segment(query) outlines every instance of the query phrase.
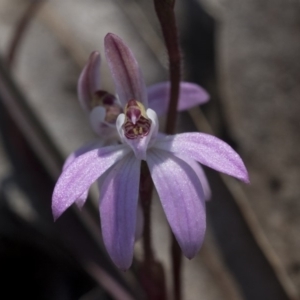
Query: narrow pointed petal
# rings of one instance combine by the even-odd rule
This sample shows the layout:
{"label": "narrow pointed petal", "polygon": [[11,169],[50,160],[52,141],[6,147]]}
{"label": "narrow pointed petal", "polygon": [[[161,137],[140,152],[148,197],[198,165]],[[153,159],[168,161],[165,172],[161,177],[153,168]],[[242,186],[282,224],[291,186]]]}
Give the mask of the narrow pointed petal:
{"label": "narrow pointed petal", "polygon": [[92,106],[91,106],[94,95],[95,92],[100,89],[100,54],[94,50],[91,54],[87,63],[81,73],[78,81],[77,90],[80,104],[85,111],[88,112],[91,110]]}
{"label": "narrow pointed petal", "polygon": [[[103,141],[105,140],[98,140],[90,143],[81,147],[69,155],[66,160],[63,166],[63,170],[64,170],[70,165],[71,165],[74,160],[81,155],[82,155],[94,149],[101,148],[99,147],[103,146]],[[88,190],[86,190],[75,202],[79,209],[83,209],[82,208],[86,201],[88,196]]]}
{"label": "narrow pointed petal", "polygon": [[109,254],[114,263],[122,270],[127,270],[130,266],[132,262],[135,237],[136,224],[137,208],[139,186],[140,172],[140,161],[136,159],[133,153],[131,153],[124,158],[113,167],[109,172],[102,186],[102,189],[100,195],[100,214],[103,239],[104,243]]}
{"label": "narrow pointed petal", "polygon": [[[195,106],[205,104],[209,99],[209,95],[203,88],[196,84],[187,82],[181,82],[180,87],[180,93],[178,103],[178,111],[187,110]],[[159,115],[167,113],[168,108],[169,104],[170,86],[170,82],[160,82],[162,83],[155,84],[147,88],[148,96],[149,108],[152,108]]]}
{"label": "narrow pointed petal", "polygon": [[213,136],[208,134],[193,132],[195,133],[186,133],[168,136],[164,139],[160,139],[155,145],[157,148],[169,151],[180,156],[196,160],[202,164],[218,171],[237,178],[244,182],[249,183],[248,173],[244,164],[240,157],[228,144]]}
{"label": "narrow pointed petal", "polygon": [[140,102],[147,108],[148,108],[146,87],[144,81],[143,77],[140,70],[137,62],[128,46],[124,43],[122,39],[117,36],[110,33],[105,36],[105,52],[108,63],[115,85],[118,96],[123,107],[127,104],[128,101],[132,99],[136,100]]}
{"label": "narrow pointed petal", "polygon": [[82,155],[76,159],[63,171],[56,184],[52,199],[52,211],[55,220],[69,207],[87,191],[91,184],[111,166],[127,154],[129,150],[125,149],[123,145],[118,146],[112,146],[93,150]]}
{"label": "narrow pointed petal", "polygon": [[200,164],[196,161],[195,160],[184,157],[183,157],[176,155],[178,157],[187,163],[193,169],[200,181],[201,185],[202,186],[205,198],[206,201],[210,200],[211,196],[211,190],[206,176],[203,169]]}
{"label": "narrow pointed petal", "polygon": [[203,191],[200,182],[192,168],[182,160],[171,154],[165,151],[154,149],[149,151],[147,161],[152,178],[160,199],[168,221],[177,240],[185,256],[191,259],[196,255],[200,248],[204,238],[206,226],[206,220],[205,203]]}
{"label": "narrow pointed petal", "polygon": [[77,206],[80,210],[82,209],[87,199],[88,195],[88,190],[86,190],[75,202]]}

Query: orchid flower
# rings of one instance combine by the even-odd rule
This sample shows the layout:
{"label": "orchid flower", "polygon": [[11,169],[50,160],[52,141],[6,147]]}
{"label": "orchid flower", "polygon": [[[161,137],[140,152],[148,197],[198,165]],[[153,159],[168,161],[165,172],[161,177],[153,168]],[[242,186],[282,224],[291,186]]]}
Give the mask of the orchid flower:
{"label": "orchid flower", "polygon": [[[99,52],[95,51],[91,54],[79,77],[77,88],[78,94],[79,102],[83,110],[89,115],[89,119],[91,126],[94,131],[100,138],[82,147],[69,155],[62,169],[64,169],[77,157],[85,153],[89,150],[115,143],[120,139],[116,127],[116,119],[123,110],[121,103],[118,101],[117,96],[111,94],[101,89],[100,71],[101,59]],[[200,86],[194,83],[186,82],[181,82],[180,87],[180,95],[178,103],[178,111],[186,110],[192,107],[206,103],[209,99],[209,94]],[[147,88],[147,96],[149,104],[149,108],[152,108],[158,115],[162,115],[166,113],[169,105],[170,82],[162,82],[153,85]],[[197,168],[199,177],[203,186],[206,200],[210,200],[211,192],[209,184],[202,168],[199,165]],[[88,194],[88,190],[76,200],[77,206],[81,209],[86,201]]]}
{"label": "orchid flower", "polygon": [[135,237],[137,209],[138,205],[141,164],[142,160],[146,162],[170,226],[185,256],[190,259],[196,255],[203,242],[206,226],[205,198],[201,180],[202,172],[197,162],[224,173],[235,177],[245,182],[249,182],[247,171],[239,155],[228,144],[213,136],[202,133],[184,133],[167,136],[158,133],[158,124],[157,113],[151,108],[146,87],[138,65],[131,51],[118,36],[108,33],[105,39],[105,53],[115,85],[116,91],[124,113],[119,114],[116,121],[116,126],[121,144],[100,147],[86,152],[74,158],[64,170],[59,178],[54,190],[52,204],[53,215],[56,219],[69,207],[87,191],[91,184],[100,178],[98,183],[101,191],[99,204],[103,240],[106,248],[112,260],[120,269],[125,270],[129,268],[132,262]]}

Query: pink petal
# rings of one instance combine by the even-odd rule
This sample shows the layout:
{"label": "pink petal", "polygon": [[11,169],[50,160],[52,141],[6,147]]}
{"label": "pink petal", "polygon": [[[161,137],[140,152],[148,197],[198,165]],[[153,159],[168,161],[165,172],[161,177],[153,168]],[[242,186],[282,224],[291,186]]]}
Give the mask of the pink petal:
{"label": "pink petal", "polygon": [[136,159],[133,152],[125,157],[110,170],[102,186],[100,197],[100,215],[102,228],[102,232],[104,243],[109,254],[114,263],[122,270],[127,270],[130,266],[132,262],[135,237],[136,225],[137,208],[140,173],[140,161]]}
{"label": "pink petal", "polygon": [[165,151],[154,149],[149,151],[147,161],[153,181],[159,196],[168,221],[177,240],[185,256],[191,259],[196,255],[200,248],[204,238],[206,226],[206,217],[204,195],[200,182],[192,168],[182,160]]}
{"label": "pink petal", "polygon": [[88,195],[88,190],[86,190],[75,202],[78,208],[81,209],[82,209],[82,208],[84,205],[87,199]]}
{"label": "pink petal", "polygon": [[[205,104],[209,99],[209,95],[203,88],[196,84],[187,82],[181,82],[180,87],[180,94],[178,104],[178,111],[187,110],[195,106]],[[170,82],[162,82],[153,85],[147,88],[148,95],[149,107],[153,109],[159,115],[167,113],[169,102],[170,86]]]}
{"label": "pink petal", "polygon": [[182,157],[178,155],[175,155],[187,163],[193,169],[200,181],[201,185],[202,186],[205,198],[206,201],[210,200],[211,196],[211,190],[206,176],[203,169],[200,164],[196,161],[195,160],[184,157]]}
{"label": "pink petal", "polygon": [[171,136],[167,136],[164,140],[160,139],[155,145],[155,147],[172,152],[174,155],[178,154],[179,156],[186,157],[197,161],[202,164],[221,172],[237,178],[247,183],[249,182],[248,173],[244,164],[240,157],[228,144],[217,138],[211,135],[196,132],[194,133],[184,133]]}
{"label": "pink petal", "polygon": [[[144,217],[142,208],[140,203],[138,201],[137,212],[136,221],[135,240],[136,241],[140,239],[142,237],[144,228]],[[100,192],[101,193],[104,180],[106,179],[106,174],[103,174],[97,181],[98,188]],[[106,173],[110,171],[109,169]],[[100,202],[102,199],[101,197]]]}
{"label": "pink petal", "polygon": [[[103,144],[103,140],[97,140],[99,141],[94,141],[88,144],[83,146],[75,151],[69,155],[65,162],[63,166],[63,170],[64,170],[70,165],[71,165],[74,160],[81,155],[82,155],[94,149],[100,148]],[[82,208],[86,201],[88,196],[88,190],[86,190],[75,202],[79,209],[83,209]]]}
{"label": "pink petal", "polygon": [[108,63],[115,85],[118,96],[123,107],[126,105],[129,100],[134,99],[140,102],[148,109],[147,95],[145,83],[137,62],[134,57],[132,52],[120,37],[110,33],[105,36],[105,52]]}
{"label": "pink petal", "polygon": [[52,211],[55,220],[70,206],[86,192],[92,183],[110,167],[128,153],[129,149],[125,149],[123,145],[118,146],[112,146],[93,150],[82,155],[73,161],[73,163],[64,170],[58,180],[55,187],[52,199]]}
{"label": "pink petal", "polygon": [[77,90],[80,104],[85,111],[89,112],[91,109],[91,103],[95,92],[100,89],[100,54],[96,51],[91,53],[88,61],[81,73],[78,81]]}

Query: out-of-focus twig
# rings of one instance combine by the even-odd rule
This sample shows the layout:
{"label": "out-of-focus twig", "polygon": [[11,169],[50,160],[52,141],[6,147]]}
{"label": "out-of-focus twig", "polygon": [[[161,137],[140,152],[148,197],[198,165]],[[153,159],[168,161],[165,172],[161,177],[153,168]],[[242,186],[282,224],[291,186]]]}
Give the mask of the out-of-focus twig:
{"label": "out-of-focus twig", "polygon": [[[130,1],[130,6],[128,1],[120,0],[115,0],[119,5],[120,7],[128,17],[130,21],[136,29],[138,35],[139,33],[139,38],[145,41],[145,42],[156,58],[159,62],[161,66],[167,69],[166,60],[165,56],[161,54],[165,54],[165,46],[163,40],[159,37],[149,21],[146,14],[140,6],[141,1],[137,0]],[[144,26],[140,26],[141,23]]]}
{"label": "out-of-focus twig", "polygon": [[10,42],[8,48],[6,56],[6,62],[9,67],[10,67],[14,64],[17,51],[20,45],[26,31],[32,19],[37,12],[41,6],[45,1],[46,0],[31,0],[26,9],[22,15],[20,19],[16,25]]}
{"label": "out-of-focus twig", "polygon": [[70,48],[70,45],[72,45],[72,51],[68,51],[70,56],[77,65],[81,68],[83,68],[86,62],[89,52],[84,51],[83,45],[78,42],[72,33],[72,29],[68,27],[66,23],[63,18],[59,16],[59,11],[56,11],[54,7],[51,2],[47,2],[42,8],[40,12],[37,16],[38,21],[39,20],[51,29],[57,39],[63,48],[68,49]]}
{"label": "out-of-focus twig", "polygon": [[213,275],[214,279],[217,281],[219,286],[220,286],[223,293],[223,297],[222,300],[240,300],[244,299],[240,290],[237,283],[233,279],[231,276],[228,276],[228,272],[224,266],[220,258],[221,256],[215,244],[206,240],[203,245],[201,249],[201,257],[203,262],[209,269]]}
{"label": "out-of-focus twig", "polygon": [[101,267],[93,262],[87,262],[84,264],[86,267],[86,269],[90,275],[91,273],[100,285],[113,297],[117,300],[133,300],[133,297],[110,275]]}
{"label": "out-of-focus twig", "polygon": [[[35,150],[36,154],[53,177],[56,178],[60,173],[63,161],[62,157],[46,132],[41,127],[37,118],[32,112],[27,104],[27,102],[19,90],[15,88],[13,83],[0,60],[0,91],[3,103],[22,132],[24,136],[29,142]],[[13,89],[14,95],[12,92]]]}

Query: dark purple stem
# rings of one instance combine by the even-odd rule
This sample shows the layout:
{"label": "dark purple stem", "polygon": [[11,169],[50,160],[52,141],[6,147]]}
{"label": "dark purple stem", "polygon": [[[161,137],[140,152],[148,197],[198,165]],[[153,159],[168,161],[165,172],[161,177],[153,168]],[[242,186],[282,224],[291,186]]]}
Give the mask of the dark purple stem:
{"label": "dark purple stem", "polygon": [[152,198],[153,182],[147,165],[143,160],[141,169],[140,192],[140,199],[143,211],[144,219],[143,245],[144,251],[144,259],[140,267],[140,280],[143,287],[146,293],[148,300],[167,300],[166,291],[166,286],[165,281],[164,270],[161,264],[157,261],[156,261],[152,247],[151,226],[151,200]]}
{"label": "dark purple stem", "polygon": [[175,238],[173,234],[172,235],[172,247],[171,245],[173,271],[173,284],[174,296],[174,300],[179,300],[182,298],[181,283],[181,275],[182,257],[181,250],[176,239]]}
{"label": "dark purple stem", "polygon": [[[174,10],[175,0],[154,0],[155,9],[160,22],[168,53],[169,61],[170,83],[171,81],[170,99],[166,125],[166,134],[173,134],[175,130],[177,111],[177,107],[180,89],[181,69],[181,58],[178,37],[175,15]],[[173,274],[173,284],[175,300],[181,300],[181,251],[173,234],[172,236],[172,252]]]}
{"label": "dark purple stem", "polygon": [[142,164],[141,176],[140,191],[140,196],[144,219],[143,244],[144,252],[144,262],[148,264],[154,260],[154,255],[152,247],[151,226],[151,200],[152,196],[153,184],[148,168],[146,164]]}
{"label": "dark purple stem", "polygon": [[181,75],[181,58],[178,37],[174,8],[175,0],[154,0],[155,8],[157,15],[161,25],[163,34],[165,41],[169,59],[169,67],[171,87],[170,94],[170,99],[166,125],[166,130],[165,130],[167,134],[173,134],[175,130],[176,121],[177,113],[177,108]]}
{"label": "dark purple stem", "polygon": [[44,1],[42,0],[32,0],[22,15],[15,28],[12,37],[11,41],[9,44],[6,57],[7,66],[12,67],[13,64],[15,60],[15,56],[19,46],[29,24],[33,17],[40,7],[41,5]]}

